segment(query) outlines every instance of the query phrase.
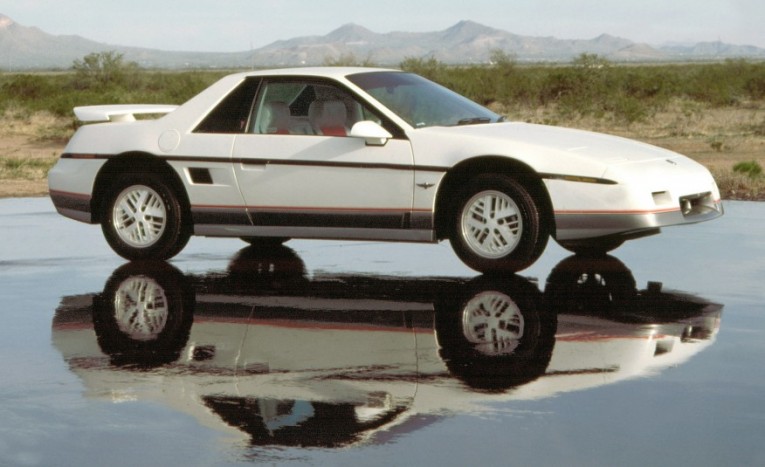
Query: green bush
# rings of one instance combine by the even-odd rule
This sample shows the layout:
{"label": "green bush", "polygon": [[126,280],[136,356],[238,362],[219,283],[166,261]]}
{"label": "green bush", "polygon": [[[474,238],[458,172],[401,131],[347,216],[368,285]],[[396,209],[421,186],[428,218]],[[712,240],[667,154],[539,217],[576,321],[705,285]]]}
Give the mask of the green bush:
{"label": "green bush", "polygon": [[137,78],[138,66],[135,62],[125,62],[122,54],[111,51],[95,53],[87,54],[83,59],[74,61],[72,67],[76,74],[74,84],[77,89],[85,89],[101,87],[128,86],[132,85]]}
{"label": "green bush", "polygon": [[733,170],[736,173],[744,174],[750,177],[754,178],[758,177],[762,174],[763,170],[761,165],[756,161],[753,160],[751,161],[740,162],[734,165]]}

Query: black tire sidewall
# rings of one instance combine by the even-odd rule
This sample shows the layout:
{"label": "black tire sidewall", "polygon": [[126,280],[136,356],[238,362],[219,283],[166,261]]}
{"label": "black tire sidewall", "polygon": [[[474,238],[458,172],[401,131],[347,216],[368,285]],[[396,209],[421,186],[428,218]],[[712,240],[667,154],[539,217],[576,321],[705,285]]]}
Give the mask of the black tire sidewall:
{"label": "black tire sidewall", "polygon": [[[113,250],[121,256],[129,260],[144,260],[148,259],[165,260],[170,258],[179,252],[186,244],[191,233],[185,222],[183,209],[177,197],[169,186],[157,174],[137,174],[129,173],[119,175],[112,184],[107,194],[107,200],[102,216],[102,230],[107,241]],[[165,206],[167,218],[165,228],[161,236],[155,243],[143,248],[132,246],[124,242],[117,232],[113,222],[113,212],[117,198],[125,189],[134,186],[144,186],[152,189],[159,195]]]}

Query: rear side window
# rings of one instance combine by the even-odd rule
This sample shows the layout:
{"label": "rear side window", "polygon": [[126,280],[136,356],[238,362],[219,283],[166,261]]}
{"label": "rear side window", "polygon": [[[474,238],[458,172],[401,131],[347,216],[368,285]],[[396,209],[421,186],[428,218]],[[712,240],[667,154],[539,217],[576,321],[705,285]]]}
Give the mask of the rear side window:
{"label": "rear side window", "polygon": [[260,80],[256,79],[248,79],[244,81],[219,103],[204,119],[196,128],[193,132],[200,133],[242,133],[245,131],[252,106],[253,101],[259,86]]}

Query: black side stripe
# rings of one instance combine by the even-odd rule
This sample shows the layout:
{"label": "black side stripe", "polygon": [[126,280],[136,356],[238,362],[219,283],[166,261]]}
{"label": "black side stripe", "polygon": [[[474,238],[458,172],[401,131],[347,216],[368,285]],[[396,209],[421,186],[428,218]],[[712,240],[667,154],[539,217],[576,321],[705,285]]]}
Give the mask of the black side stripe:
{"label": "black side stripe", "polygon": [[233,162],[248,165],[271,165],[294,166],[317,167],[356,168],[357,169],[378,169],[401,170],[412,170],[423,171],[444,172],[448,171],[448,167],[424,166],[416,166],[404,164],[371,163],[338,162],[309,160],[257,159],[232,159]]}
{"label": "black side stripe", "polygon": [[[235,163],[239,163],[245,165],[271,165],[317,167],[332,167],[345,168],[368,169],[409,170],[413,170],[431,172],[444,172],[448,171],[448,167],[427,166],[416,166],[404,164],[370,163],[336,162],[326,161],[302,160],[264,159],[219,157],[211,156],[200,157],[192,156],[155,156],[161,159],[170,162]],[[67,159],[85,159],[104,160],[116,157],[115,155],[93,154],[85,154],[65,153],[60,157]]]}
{"label": "black side stripe", "polygon": [[609,185],[614,185],[618,184],[617,182],[612,180],[593,177],[580,176],[574,175],[559,174],[543,173],[538,174],[542,179],[555,180],[559,180],[571,182],[584,183],[598,184]]}
{"label": "black side stripe", "polygon": [[[402,164],[370,163],[339,162],[306,160],[260,159],[219,157],[209,156],[205,157],[185,156],[156,156],[159,158],[170,162],[237,163],[247,165],[272,165],[318,167],[328,167],[366,169],[407,170],[414,170],[420,172],[446,172],[451,168],[444,166],[417,166]],[[600,178],[575,175],[547,173],[540,173],[539,175],[542,179],[606,185],[617,185],[616,181]],[[106,160],[116,156],[115,155],[93,154],[63,153],[61,158]]]}

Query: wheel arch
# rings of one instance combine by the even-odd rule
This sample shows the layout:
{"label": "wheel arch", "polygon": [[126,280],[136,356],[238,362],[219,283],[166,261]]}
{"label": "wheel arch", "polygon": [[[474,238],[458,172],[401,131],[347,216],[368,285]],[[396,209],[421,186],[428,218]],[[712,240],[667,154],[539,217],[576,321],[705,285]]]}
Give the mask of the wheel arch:
{"label": "wheel arch", "polygon": [[109,159],[100,170],[95,180],[91,205],[93,216],[93,222],[100,223],[108,198],[107,193],[110,187],[114,182],[117,175],[128,173],[151,173],[160,175],[170,186],[177,195],[183,209],[190,212],[190,203],[188,194],[178,173],[166,161],[148,153],[136,152],[129,152]]}
{"label": "wheel arch", "polygon": [[440,240],[449,238],[451,226],[450,215],[454,210],[454,195],[469,179],[482,174],[491,173],[508,175],[520,183],[527,189],[534,200],[539,202],[539,208],[543,215],[543,226],[551,236],[555,234],[555,222],[551,199],[541,177],[533,168],[518,160],[506,157],[486,155],[471,158],[457,164],[448,171],[439,187],[435,204],[435,220],[436,236]]}

